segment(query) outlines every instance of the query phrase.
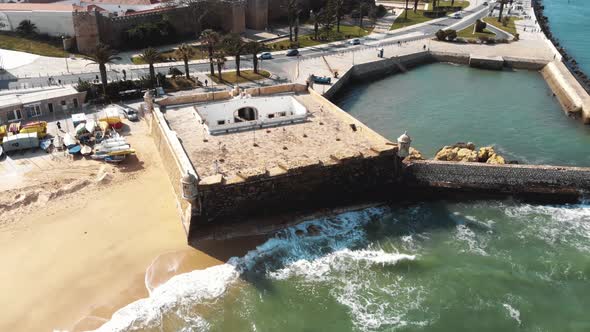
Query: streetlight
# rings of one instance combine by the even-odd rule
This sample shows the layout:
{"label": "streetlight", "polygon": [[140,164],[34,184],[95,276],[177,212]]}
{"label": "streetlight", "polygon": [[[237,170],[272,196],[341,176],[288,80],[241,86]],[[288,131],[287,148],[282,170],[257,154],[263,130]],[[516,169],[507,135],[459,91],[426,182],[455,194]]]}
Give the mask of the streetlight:
{"label": "streetlight", "polygon": [[63,34],[62,37],[62,44],[65,52],[64,57],[66,65],[67,72],[69,73],[69,68],[67,58],[68,58],[68,54],[66,44],[66,38]]}

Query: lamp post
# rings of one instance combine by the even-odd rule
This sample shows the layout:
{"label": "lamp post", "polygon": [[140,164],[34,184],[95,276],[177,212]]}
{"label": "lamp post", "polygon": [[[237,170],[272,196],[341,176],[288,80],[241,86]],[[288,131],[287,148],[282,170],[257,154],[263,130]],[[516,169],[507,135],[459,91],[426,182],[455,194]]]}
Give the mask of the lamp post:
{"label": "lamp post", "polygon": [[68,54],[66,46],[66,37],[62,35],[62,44],[65,52],[64,57],[66,65],[67,72],[69,73],[69,68],[67,58],[68,58]]}

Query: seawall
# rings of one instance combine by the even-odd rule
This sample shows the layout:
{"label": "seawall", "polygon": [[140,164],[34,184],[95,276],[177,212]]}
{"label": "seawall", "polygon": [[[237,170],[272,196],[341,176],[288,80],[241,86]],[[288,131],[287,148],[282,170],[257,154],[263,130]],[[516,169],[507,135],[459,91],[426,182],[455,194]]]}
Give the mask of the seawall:
{"label": "seawall", "polygon": [[419,190],[454,191],[522,196],[543,196],[558,200],[563,198],[570,199],[577,199],[586,192],[590,191],[590,168],[552,166],[538,165],[495,165],[476,163],[463,163],[426,160],[405,163],[404,172],[404,183],[409,187]]}

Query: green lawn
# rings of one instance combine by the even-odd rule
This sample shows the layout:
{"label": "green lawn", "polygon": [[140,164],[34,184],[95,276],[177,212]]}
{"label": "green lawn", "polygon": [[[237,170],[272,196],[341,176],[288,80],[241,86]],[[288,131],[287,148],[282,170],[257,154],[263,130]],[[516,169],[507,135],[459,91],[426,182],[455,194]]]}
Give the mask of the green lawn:
{"label": "green lawn", "polygon": [[[176,59],[175,50],[171,49],[173,50],[168,50],[161,53],[163,61],[160,62],[168,62],[183,61],[179,58]],[[196,46],[192,46],[195,52],[195,56],[192,57],[191,60],[195,60],[204,59],[208,57],[208,53],[206,49]],[[131,58],[131,59],[134,64],[146,64],[139,56],[135,56]]]}
{"label": "green lawn", "polygon": [[403,11],[396,19],[389,30],[393,30],[413,25],[425,22],[432,20],[432,18],[425,17],[422,10],[418,10],[414,14],[413,10],[409,10],[408,13],[407,19],[405,18],[405,14]]}
{"label": "green lawn", "polygon": [[[469,1],[467,1],[455,0],[453,5],[451,6],[459,6],[463,8],[465,8],[470,5]],[[440,1],[439,6],[440,7],[450,7],[452,2],[449,0],[442,0],[444,1]],[[429,9],[432,9],[432,5],[430,1],[430,4]]]}
{"label": "green lawn", "polygon": [[19,36],[11,33],[0,33],[0,48],[10,50],[26,52],[39,55],[53,57],[65,57],[68,53],[64,51],[61,43]]}
{"label": "green lawn", "polygon": [[[314,40],[314,33],[299,36],[299,47],[301,48],[313,46],[352,38],[366,36],[372,32],[372,28],[361,28],[358,26],[348,26],[340,25],[340,32],[337,32],[335,26],[331,31],[327,37],[320,29],[319,36],[319,40]],[[291,43],[288,39],[282,41],[266,44],[273,50],[287,49],[291,48]]]}
{"label": "green lawn", "polygon": [[487,23],[492,25],[513,35],[517,34],[515,23],[515,21],[519,19],[515,17],[509,17],[509,21],[507,26],[504,26],[500,21],[499,23],[497,17],[487,17],[483,20]]}
{"label": "green lawn", "polygon": [[[258,75],[251,70],[240,70],[241,76],[237,76],[235,71],[227,72],[222,72],[222,77],[223,83],[228,83],[232,84],[239,83],[245,83],[253,81],[265,79],[270,77],[272,75],[267,71],[261,70],[260,69]],[[215,83],[220,83],[218,75],[212,76],[209,73],[208,75]]]}
{"label": "green lawn", "polygon": [[494,38],[495,34],[492,32],[486,29],[482,32],[473,33],[475,24],[473,24],[468,27],[462,30],[457,32],[457,36],[459,37],[466,38],[476,39],[479,37],[486,36],[484,37]]}

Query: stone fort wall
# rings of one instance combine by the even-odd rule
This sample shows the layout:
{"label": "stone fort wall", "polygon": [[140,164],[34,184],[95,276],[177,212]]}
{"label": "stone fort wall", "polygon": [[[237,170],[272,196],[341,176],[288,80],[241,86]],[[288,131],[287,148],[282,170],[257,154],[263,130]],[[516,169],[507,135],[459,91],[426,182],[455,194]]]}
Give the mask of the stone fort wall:
{"label": "stone fort wall", "polygon": [[550,166],[532,165],[495,165],[475,163],[459,163],[428,160],[406,163],[404,169],[404,179],[406,184],[411,187],[449,189],[457,189],[463,191],[472,191],[514,195],[535,195],[568,196],[577,197],[581,194],[590,190],[590,168]]}

